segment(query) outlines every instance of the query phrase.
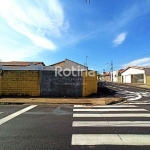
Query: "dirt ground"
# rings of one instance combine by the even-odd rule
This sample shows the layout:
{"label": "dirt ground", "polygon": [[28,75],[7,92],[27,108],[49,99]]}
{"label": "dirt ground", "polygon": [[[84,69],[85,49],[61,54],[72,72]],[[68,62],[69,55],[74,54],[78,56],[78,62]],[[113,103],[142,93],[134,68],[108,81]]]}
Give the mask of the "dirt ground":
{"label": "dirt ground", "polygon": [[110,93],[109,89],[105,88],[98,87],[98,92],[87,97],[81,98],[77,97],[79,98],[40,98],[22,97],[1,97],[0,99],[0,103],[1,105],[8,104],[78,104],[95,105],[107,105],[120,102],[123,101],[123,98],[119,97],[114,97],[114,93],[116,92],[112,91]]}
{"label": "dirt ground", "polygon": [[75,99],[69,98],[63,99],[65,98],[2,98],[0,99],[0,103],[3,104],[7,103],[9,104],[18,103],[39,104],[79,104],[96,105],[107,105],[113,103],[122,101],[122,98],[114,98],[108,97],[110,98],[77,98]]}

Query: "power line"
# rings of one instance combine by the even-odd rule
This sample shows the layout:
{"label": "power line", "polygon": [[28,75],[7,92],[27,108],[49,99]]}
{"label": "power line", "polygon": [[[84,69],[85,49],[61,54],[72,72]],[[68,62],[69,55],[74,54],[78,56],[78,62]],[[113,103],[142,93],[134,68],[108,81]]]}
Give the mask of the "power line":
{"label": "power line", "polygon": [[[146,53],[132,57],[123,59],[121,61],[117,62],[117,64],[115,65],[113,63],[113,69],[114,67],[115,66],[116,70],[122,68],[122,65],[119,64],[119,66],[118,63],[124,62],[128,60],[130,60],[130,62],[133,61],[140,59],[141,59],[147,56],[148,57],[150,57],[150,52],[146,52]],[[104,63],[103,61],[103,63],[98,60],[94,59],[90,57],[87,58],[90,59],[98,63],[88,63],[89,66],[93,66],[92,65],[99,67],[107,69],[106,68],[106,64],[108,63]]]}

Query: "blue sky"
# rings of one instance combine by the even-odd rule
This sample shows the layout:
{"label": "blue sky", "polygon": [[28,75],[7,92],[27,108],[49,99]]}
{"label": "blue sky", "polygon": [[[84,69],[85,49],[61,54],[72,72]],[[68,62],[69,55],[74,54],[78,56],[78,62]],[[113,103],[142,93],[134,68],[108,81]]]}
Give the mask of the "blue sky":
{"label": "blue sky", "polygon": [[43,61],[47,65],[61,61],[67,58],[82,64],[85,64],[86,60],[86,56],[88,56],[88,65],[89,69],[94,69],[101,72],[105,69],[105,71],[110,71],[110,62],[113,60],[115,70],[126,67],[130,65],[145,66],[150,66],[150,0],[129,0],[131,1],[123,0],[91,0],[90,4],[86,4],[84,0],[21,0],[0,0],[0,57],[1,61]]}

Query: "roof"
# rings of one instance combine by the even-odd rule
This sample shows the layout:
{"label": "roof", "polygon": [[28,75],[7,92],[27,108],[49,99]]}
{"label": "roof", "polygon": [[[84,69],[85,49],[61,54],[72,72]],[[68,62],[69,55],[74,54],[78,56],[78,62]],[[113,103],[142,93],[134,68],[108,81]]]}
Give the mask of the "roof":
{"label": "roof", "polygon": [[122,73],[129,69],[130,68],[138,69],[143,70],[149,68],[150,70],[150,67],[146,66],[148,67],[138,66],[130,66],[128,67],[121,72]]}
{"label": "roof", "polygon": [[5,66],[30,66],[31,64],[35,65],[42,64],[44,66],[46,65],[42,62],[31,62],[17,61],[11,61],[9,62],[0,62],[0,65]]}
{"label": "roof", "polygon": [[65,62],[65,61],[66,60],[62,61],[49,65],[50,66],[52,66]]}
{"label": "roof", "polygon": [[72,61],[73,60],[65,59],[67,60],[77,64],[84,67],[88,67],[86,66],[85,66],[76,62]]}
{"label": "roof", "polygon": [[66,60],[71,62],[75,63],[81,66],[85,67],[87,67],[83,65],[73,61],[68,59],[63,60],[65,61],[62,61],[55,63],[49,66],[53,66],[58,64],[61,63],[65,62]]}
{"label": "roof", "polygon": [[125,70],[123,69],[118,70],[119,73],[121,73]]}
{"label": "roof", "polygon": [[101,74],[101,76],[110,76],[110,72],[103,72],[105,73]]}

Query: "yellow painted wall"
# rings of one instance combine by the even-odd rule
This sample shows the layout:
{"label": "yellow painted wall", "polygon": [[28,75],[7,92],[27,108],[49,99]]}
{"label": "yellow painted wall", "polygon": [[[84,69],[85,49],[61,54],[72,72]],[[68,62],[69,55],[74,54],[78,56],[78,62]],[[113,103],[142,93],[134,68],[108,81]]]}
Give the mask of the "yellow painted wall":
{"label": "yellow painted wall", "polygon": [[83,72],[83,76],[82,74],[83,79],[83,83],[81,84],[83,84],[82,89],[82,94],[83,98],[85,96],[87,96],[91,94],[97,93],[97,72],[94,72],[94,76],[91,76],[87,73],[89,73],[89,71],[87,72]]}
{"label": "yellow painted wall", "polygon": [[150,85],[150,76],[146,76],[146,84]]}
{"label": "yellow painted wall", "polygon": [[118,81],[120,84],[121,80],[121,76],[118,76]]}
{"label": "yellow painted wall", "polygon": [[0,97],[1,95],[1,80],[2,70],[0,70]]}
{"label": "yellow painted wall", "polygon": [[13,95],[26,96],[24,95],[33,96],[40,96],[40,81],[39,72],[37,71],[29,70],[31,71],[23,70],[3,70],[3,72],[1,78],[1,87],[2,87],[1,91],[2,95]]}

